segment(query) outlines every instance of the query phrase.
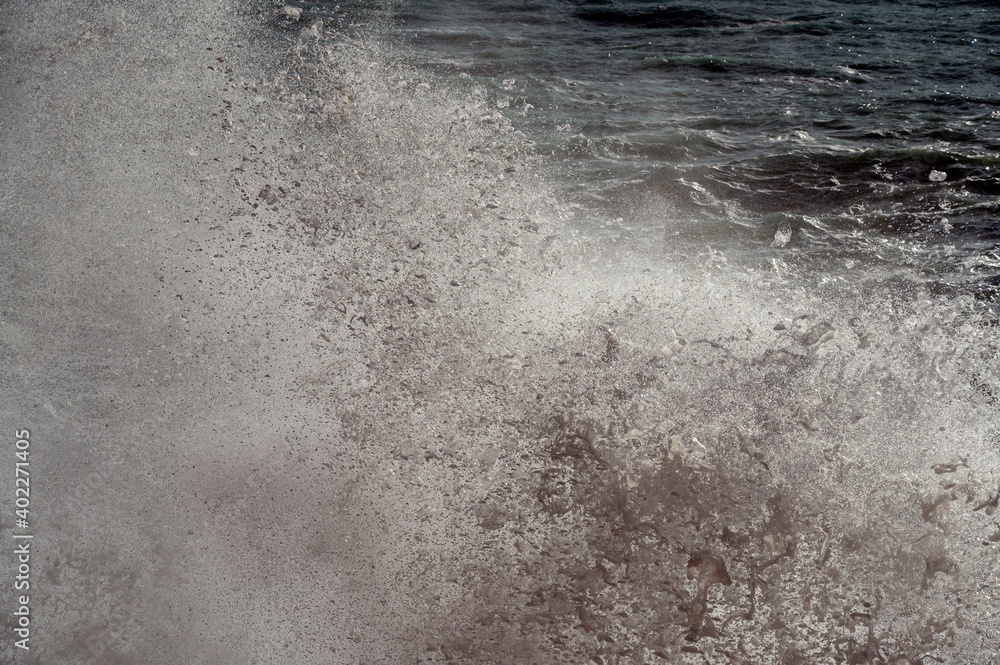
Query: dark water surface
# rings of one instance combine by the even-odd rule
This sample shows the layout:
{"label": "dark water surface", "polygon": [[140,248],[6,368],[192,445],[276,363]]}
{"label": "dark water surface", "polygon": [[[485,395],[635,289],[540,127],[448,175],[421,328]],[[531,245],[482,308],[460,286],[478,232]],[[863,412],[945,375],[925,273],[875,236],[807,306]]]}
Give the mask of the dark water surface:
{"label": "dark water surface", "polygon": [[561,169],[562,186],[595,217],[618,220],[618,228],[668,231],[661,243],[677,242],[674,232],[694,241],[727,247],[761,248],[792,234],[779,258],[839,272],[859,263],[910,267],[936,283],[959,284],[989,298],[1000,275],[997,172],[1000,144],[1000,15],[992,2],[743,2],[714,0],[689,4],[635,1],[399,3],[377,11],[368,6],[358,10],[386,18],[389,31],[404,42],[408,59],[447,78],[484,84],[495,105],[520,124]]}

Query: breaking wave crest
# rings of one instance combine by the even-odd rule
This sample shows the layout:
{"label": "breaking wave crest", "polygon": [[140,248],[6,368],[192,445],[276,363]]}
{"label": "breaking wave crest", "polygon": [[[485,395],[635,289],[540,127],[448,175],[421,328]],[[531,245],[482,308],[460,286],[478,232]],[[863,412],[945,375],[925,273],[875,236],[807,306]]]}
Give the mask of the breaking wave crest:
{"label": "breaking wave crest", "polygon": [[373,42],[335,35],[295,46],[296,78],[288,94],[311,141],[307,160],[325,154],[295,213],[333,275],[318,296],[317,315],[341,344],[353,339],[367,369],[364,387],[335,398],[344,436],[375,455],[396,456],[399,473],[418,477],[441,507],[429,535],[413,544],[432,564],[408,580],[415,597],[430,598],[420,613],[422,659],[467,662],[633,662],[916,663],[986,654],[994,601],[988,586],[999,535],[994,518],[1000,482],[997,465],[995,327],[968,298],[932,296],[907,276],[873,273],[858,282],[807,292],[801,285],[735,266],[715,250],[675,263],[600,247],[578,232],[536,179],[530,144],[474,90],[458,91],[401,67]]}
{"label": "breaking wave crest", "polygon": [[[379,34],[307,12],[275,18],[294,39],[261,73],[207,54],[212,129],[183,153],[211,176],[179,192],[212,201],[197,216],[147,232],[160,243],[148,282],[156,309],[156,353],[138,322],[132,347],[95,369],[111,395],[87,424],[96,472],[69,465],[66,499],[52,500],[54,552],[59,552],[37,602],[49,623],[40,654],[82,662],[437,663],[772,663],[776,664],[990,662],[997,640],[1000,459],[996,318],[971,296],[931,293],[916,270],[860,263],[850,282],[809,262],[789,267],[778,252],[718,248],[670,237],[618,244],[588,231],[594,211],[559,200],[547,163],[480,87],[442,81],[405,65],[402,51]],[[107,265],[133,265],[125,244]],[[78,402],[64,399],[66,413],[82,419]],[[776,249],[790,240],[787,224],[775,236]],[[112,515],[93,527],[95,505]],[[721,20],[693,11],[690,23]],[[589,19],[632,23],[633,15]]]}

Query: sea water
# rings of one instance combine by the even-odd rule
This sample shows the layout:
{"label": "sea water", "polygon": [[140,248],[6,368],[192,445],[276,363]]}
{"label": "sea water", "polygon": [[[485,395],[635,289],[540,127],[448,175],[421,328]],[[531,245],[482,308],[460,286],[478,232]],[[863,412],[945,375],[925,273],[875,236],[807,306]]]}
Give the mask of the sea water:
{"label": "sea water", "polygon": [[998,17],[988,3],[817,2],[728,2],[720,0],[693,4],[648,2],[447,3],[423,2],[389,4],[381,14],[413,63],[449,79],[467,78],[489,89],[490,102],[518,121],[562,171],[559,181],[568,196],[625,228],[675,233],[698,242],[753,249],[781,245],[783,259],[825,270],[849,269],[859,262],[909,267],[932,283],[953,285],[986,295],[996,280],[997,148],[1000,135],[997,89]]}
{"label": "sea water", "polygon": [[[455,216],[518,257],[506,276],[532,284],[511,309],[485,295],[486,335],[538,335],[533,343],[497,344],[505,368],[495,376],[508,418],[524,427],[503,450],[526,463],[511,495],[495,489],[478,515],[484,528],[502,536],[482,549],[510,573],[485,572],[475,600],[445,609],[464,628],[440,629],[429,654],[471,662],[972,662],[983,657],[995,606],[988,553],[996,547],[997,468],[995,315],[998,112],[997,12],[982,3],[748,3],[719,1],[694,5],[629,2],[315,4],[308,9],[337,35],[354,24],[359,44],[380,44],[376,57],[352,50],[334,79],[348,80],[377,61],[383,80],[358,87],[382,130],[365,140],[379,166],[364,167],[396,188],[445,166],[451,174],[409,207],[450,220]],[[522,239],[538,229],[565,239],[555,255]],[[476,123],[475,138],[456,140],[458,128]],[[443,95],[434,106],[411,105],[428,94]],[[517,177],[526,170],[540,191]],[[358,210],[337,217],[348,227]],[[399,150],[418,159],[400,164]],[[446,420],[448,408],[427,407]]]}
{"label": "sea water", "polygon": [[[57,20],[59,3],[6,19],[23,30],[5,38],[8,125],[3,207],[8,287],[3,291],[4,413],[32,431],[37,564],[32,573],[36,662],[374,663],[990,663],[996,652],[999,460],[992,216],[996,139],[996,11],[986,3],[717,3],[690,5],[630,2],[301,4],[124,3],[81,12],[87,23]],[[24,657],[5,641],[3,657]]]}

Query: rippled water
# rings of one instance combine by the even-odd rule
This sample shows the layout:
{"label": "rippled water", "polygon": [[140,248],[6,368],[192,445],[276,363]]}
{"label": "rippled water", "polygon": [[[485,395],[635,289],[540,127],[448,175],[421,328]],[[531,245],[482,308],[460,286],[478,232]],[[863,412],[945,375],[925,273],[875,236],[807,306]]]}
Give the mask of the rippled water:
{"label": "rippled water", "polygon": [[785,230],[792,233],[783,258],[837,272],[857,265],[907,266],[938,284],[962,285],[989,299],[1000,276],[1000,256],[993,249],[998,236],[1000,85],[1000,14],[991,2],[817,2],[808,4],[770,0],[750,4],[728,0],[668,4],[634,1],[399,3],[386,8],[354,7],[361,16],[385,18],[410,60],[445,77],[485,85],[495,103],[555,159],[564,188],[595,217],[619,221],[617,226],[648,234],[665,230],[664,245],[685,239],[730,248],[766,249]]}

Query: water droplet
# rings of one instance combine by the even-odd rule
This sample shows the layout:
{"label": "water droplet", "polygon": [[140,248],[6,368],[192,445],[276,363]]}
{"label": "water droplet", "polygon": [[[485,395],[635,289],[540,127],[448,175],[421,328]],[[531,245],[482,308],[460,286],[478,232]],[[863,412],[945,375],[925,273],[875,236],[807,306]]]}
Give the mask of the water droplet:
{"label": "water droplet", "polygon": [[792,231],[789,225],[787,223],[781,225],[774,235],[774,240],[771,244],[772,247],[780,248],[785,246],[790,240],[792,236]]}

